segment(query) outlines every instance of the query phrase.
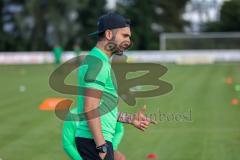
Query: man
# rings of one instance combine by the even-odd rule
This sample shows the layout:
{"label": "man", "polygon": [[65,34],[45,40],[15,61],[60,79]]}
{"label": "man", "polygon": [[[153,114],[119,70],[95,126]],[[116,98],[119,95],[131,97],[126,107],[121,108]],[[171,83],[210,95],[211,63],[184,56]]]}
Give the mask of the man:
{"label": "man", "polygon": [[61,46],[57,44],[56,44],[53,49],[53,52],[55,60],[55,64],[60,64],[61,62],[61,58],[63,50]]}
{"label": "man", "polygon": [[[79,121],[77,121],[70,113],[70,117],[68,117],[69,119],[63,123],[62,136],[62,144],[65,151],[69,157],[73,160],[82,160],[82,158],[78,152],[75,143],[75,138],[76,126]],[[117,151],[118,146],[123,136],[124,132],[124,128],[122,124],[123,123],[118,122],[116,125],[115,132],[113,139],[113,143],[114,155],[114,160],[125,160],[125,157],[121,152]],[[72,109],[71,108],[71,113],[77,113],[77,109],[76,107]]]}
{"label": "man", "polygon": [[125,50],[130,46],[131,42],[130,40],[131,34],[129,23],[126,19],[117,14],[111,13],[100,17],[98,21],[98,30],[90,35],[98,35],[98,41],[95,47],[85,57],[79,69],[78,73],[79,95],[77,99],[78,113],[85,113],[85,118],[88,120],[83,120],[78,122],[75,136],[75,140],[78,151],[84,160],[113,160],[114,156],[112,143],[117,122],[118,121],[131,124],[143,131],[149,126],[149,124],[154,122],[144,116],[145,107],[134,115],[126,114],[118,112],[118,97],[116,80],[110,64],[110,57],[114,54],[122,55],[124,50]]}

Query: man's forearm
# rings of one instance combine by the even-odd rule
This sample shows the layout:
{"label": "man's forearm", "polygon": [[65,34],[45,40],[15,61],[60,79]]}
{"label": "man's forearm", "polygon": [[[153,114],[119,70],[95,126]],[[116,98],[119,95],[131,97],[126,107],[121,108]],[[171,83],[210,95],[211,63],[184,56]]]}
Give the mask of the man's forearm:
{"label": "man's forearm", "polygon": [[132,124],[133,119],[133,115],[131,114],[120,112],[118,112],[118,119],[116,119],[120,122],[125,123]]}
{"label": "man's forearm", "polygon": [[[93,136],[94,140],[96,144],[96,146],[102,145],[102,144],[106,143],[103,136],[102,131],[100,116],[98,109],[100,102],[101,93],[99,93],[96,91],[90,89],[85,91],[87,96],[85,98],[85,104],[84,109],[88,124],[90,130]],[[96,96],[96,94],[100,94],[95,97],[90,97],[93,95],[95,95]]]}
{"label": "man's forearm", "polygon": [[94,140],[96,144],[96,146],[99,146],[105,143],[106,143],[103,136],[101,126],[101,122],[99,117],[94,119],[88,120],[88,125],[92,134],[93,134]]}

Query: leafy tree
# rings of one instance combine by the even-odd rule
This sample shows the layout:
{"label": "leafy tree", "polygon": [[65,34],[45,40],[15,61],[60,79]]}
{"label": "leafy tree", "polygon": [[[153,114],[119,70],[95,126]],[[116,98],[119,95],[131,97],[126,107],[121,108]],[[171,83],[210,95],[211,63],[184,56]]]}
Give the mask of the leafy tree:
{"label": "leafy tree", "polygon": [[[19,22],[27,22],[25,23],[18,23],[18,26],[22,26],[21,31],[24,35],[25,40],[28,42],[28,49],[33,50],[44,50],[49,49],[55,45],[60,45],[67,48],[67,44],[71,37],[78,33],[78,29],[79,23],[76,22],[76,17],[77,15],[76,10],[80,7],[79,1],[75,0],[67,1],[69,0],[53,0],[55,1],[44,0],[40,1],[36,0],[29,0],[25,5],[24,13],[18,16]],[[29,22],[29,18],[30,20],[30,25]]]}
{"label": "leafy tree", "polygon": [[205,31],[213,31],[217,32],[226,31],[226,32],[231,31],[240,31],[240,1],[238,0],[232,0],[230,1],[226,1],[221,8],[220,13],[220,18],[218,22],[208,23],[205,26]]}
{"label": "leafy tree", "polygon": [[81,48],[84,50],[88,50],[92,48],[95,44],[96,42],[96,38],[94,37],[89,37],[88,34],[93,32],[97,30],[97,21],[99,17],[107,12],[108,12],[105,7],[106,5],[106,0],[83,0],[82,2],[82,6],[83,7],[79,8],[78,13],[79,15],[78,20],[81,24],[81,28],[79,33],[75,39],[79,39],[81,42]]}
{"label": "leafy tree", "polygon": [[[92,48],[96,42],[96,39],[87,35],[97,29],[97,20],[99,16],[107,12],[106,7],[106,0],[44,0],[5,0],[0,2],[0,8],[4,8],[4,2],[10,3],[17,3],[21,5],[23,9],[21,12],[16,13],[12,13],[13,18],[10,22],[14,24],[14,29],[9,33],[7,33],[2,30],[0,32],[0,41],[2,42],[0,45],[0,50],[10,51],[31,50],[50,50],[55,44],[59,44],[66,50],[72,50],[74,43],[79,42],[82,49],[84,50],[88,50]],[[133,49],[145,50],[146,49],[159,49],[159,33],[164,32],[175,32],[182,31],[186,22],[182,20],[181,16],[188,0],[160,0],[119,0],[117,4],[116,11],[131,19],[132,25],[134,45]],[[0,21],[1,29],[5,22]],[[1,12],[0,16],[5,17],[3,16]]]}
{"label": "leafy tree", "polygon": [[117,11],[123,14],[127,17],[131,19],[131,26],[133,33],[133,40],[134,42],[133,49],[145,50],[154,49],[159,49],[159,34],[162,32],[176,32],[183,31],[183,27],[188,23],[183,20],[181,15],[184,11],[186,3],[190,0],[171,0],[173,1],[165,0],[147,0],[149,1],[143,0],[120,0],[117,5]]}
{"label": "leafy tree", "polygon": [[[84,49],[90,49],[94,43],[94,39],[87,36],[87,34],[96,30],[97,28],[97,18],[102,14],[106,12],[105,10],[106,0],[97,0],[99,1],[91,0],[70,0],[24,0],[6,0],[8,4],[18,3],[23,9],[21,12],[15,13],[11,13],[12,18],[10,22],[14,24],[14,30],[10,33],[5,33],[2,29],[0,32],[1,38],[0,40],[4,42],[0,44],[1,50],[9,51],[8,50],[14,51],[17,50],[31,50],[35,51],[44,50],[50,50],[53,46],[57,44],[62,46],[65,50],[69,50],[73,49],[73,46],[76,41],[81,42],[81,47]],[[4,6],[4,2],[0,1],[0,7],[3,8]],[[2,18],[4,15],[0,15]],[[0,25],[4,25],[1,22]]]}
{"label": "leafy tree", "polygon": [[2,41],[4,41],[3,37],[4,39],[3,25],[3,11],[2,13],[3,9],[3,1],[0,1],[0,11],[1,9],[0,16],[0,49],[3,48],[4,48],[4,42]]}

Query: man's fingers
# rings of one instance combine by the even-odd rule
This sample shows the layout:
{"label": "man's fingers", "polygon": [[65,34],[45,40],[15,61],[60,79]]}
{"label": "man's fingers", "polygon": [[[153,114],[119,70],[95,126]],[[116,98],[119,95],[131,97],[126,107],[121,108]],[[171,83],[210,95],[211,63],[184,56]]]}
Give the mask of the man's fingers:
{"label": "man's fingers", "polygon": [[150,119],[150,123],[155,124],[157,124],[157,121]]}
{"label": "man's fingers", "polygon": [[148,128],[148,125],[147,125],[143,123],[142,124],[141,122],[140,127],[144,129]]}
{"label": "man's fingers", "polygon": [[144,105],[140,111],[141,113],[145,113],[146,111],[146,105]]}
{"label": "man's fingers", "polygon": [[141,121],[141,124],[143,124],[148,126],[150,122],[148,121]]}
{"label": "man's fingers", "polygon": [[154,119],[147,118],[147,121],[153,124],[157,124],[157,121],[153,120]]}
{"label": "man's fingers", "polygon": [[157,121],[150,118],[144,117],[140,120],[145,122],[146,121],[153,124],[157,124]]}
{"label": "man's fingers", "polygon": [[144,131],[146,130],[144,128],[140,126],[141,127],[137,127],[139,130]]}
{"label": "man's fingers", "polygon": [[99,153],[100,158],[103,160],[104,160],[105,156],[106,158],[106,153]]}

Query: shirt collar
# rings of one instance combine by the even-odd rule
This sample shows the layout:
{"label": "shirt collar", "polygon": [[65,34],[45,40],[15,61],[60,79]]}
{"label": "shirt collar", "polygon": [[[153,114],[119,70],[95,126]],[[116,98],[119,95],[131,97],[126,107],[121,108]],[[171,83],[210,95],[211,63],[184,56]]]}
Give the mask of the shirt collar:
{"label": "shirt collar", "polygon": [[110,58],[100,49],[96,47],[94,47],[93,50],[95,50],[98,54],[99,52],[99,55],[107,61],[110,61]]}

